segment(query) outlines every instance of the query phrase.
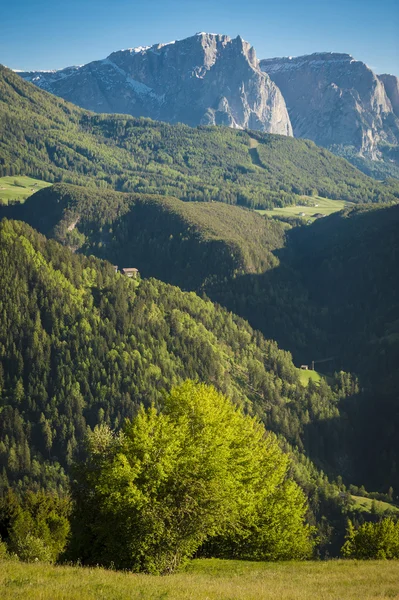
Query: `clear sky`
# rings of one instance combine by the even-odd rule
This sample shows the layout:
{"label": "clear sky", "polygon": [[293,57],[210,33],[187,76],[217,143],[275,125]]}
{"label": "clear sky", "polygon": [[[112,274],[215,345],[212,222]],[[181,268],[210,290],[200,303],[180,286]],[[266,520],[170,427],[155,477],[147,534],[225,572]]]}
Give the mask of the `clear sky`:
{"label": "clear sky", "polygon": [[365,62],[378,73],[388,72],[399,75],[399,0],[172,0],[1,0],[0,15],[0,63],[14,69],[32,70],[39,69],[56,69],[71,65],[84,64],[93,60],[104,58],[114,50],[186,38],[200,31],[226,34],[234,37],[239,34],[255,47],[258,58],[281,56],[294,56],[321,51],[346,52]]}

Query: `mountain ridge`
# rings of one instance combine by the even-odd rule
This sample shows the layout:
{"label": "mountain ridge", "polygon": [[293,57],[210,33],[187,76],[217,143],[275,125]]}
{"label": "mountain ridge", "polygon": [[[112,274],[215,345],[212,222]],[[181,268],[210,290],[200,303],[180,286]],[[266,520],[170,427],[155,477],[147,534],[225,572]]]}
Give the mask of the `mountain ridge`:
{"label": "mountain ridge", "polygon": [[248,128],[286,135],[292,135],[292,130],[284,100],[278,88],[260,68],[254,48],[239,36],[233,39],[225,35],[200,33],[186,39],[168,43],[116,51],[104,59],[91,62],[81,67],[70,67],[54,72],[20,72],[20,76],[44,89],[62,97],[86,109],[103,112],[131,114],[171,122],[183,122],[191,126],[201,124],[221,124],[240,129]]}
{"label": "mountain ridge", "polygon": [[[345,53],[323,52],[303,56],[262,59],[260,63],[263,70],[268,73],[281,90],[286,101],[295,136],[311,139],[321,146],[325,147],[340,146],[352,146],[361,154],[372,159],[382,158],[379,149],[380,143],[399,144],[399,122],[390,98],[394,96],[394,83],[385,83],[389,79],[377,75],[363,62]],[[385,86],[391,86],[389,95]]]}
{"label": "mountain ridge", "polygon": [[205,124],[257,130],[309,139],[343,157],[371,176],[381,180],[388,175],[399,178],[399,159],[392,147],[399,147],[399,79],[393,75],[378,75],[363,62],[346,53],[320,52],[302,56],[262,59],[258,61],[254,48],[240,36],[234,38],[224,35],[201,32],[181,40],[115,51],[103,59],[54,71],[19,72],[20,76],[42,88],[82,107],[98,112],[130,114],[173,123],[182,122],[192,126]]}
{"label": "mountain ridge", "polygon": [[310,142],[290,137],[221,127],[176,125],[123,115],[96,114],[81,109],[38,88],[4,67],[0,67],[0,176],[12,176],[21,173],[50,182],[60,181],[121,191],[174,196],[183,200],[209,201],[213,200],[255,208],[262,208],[301,203],[303,195],[318,195],[329,198],[357,202],[395,202],[399,197],[399,183],[393,180],[381,183],[367,177],[347,162]]}

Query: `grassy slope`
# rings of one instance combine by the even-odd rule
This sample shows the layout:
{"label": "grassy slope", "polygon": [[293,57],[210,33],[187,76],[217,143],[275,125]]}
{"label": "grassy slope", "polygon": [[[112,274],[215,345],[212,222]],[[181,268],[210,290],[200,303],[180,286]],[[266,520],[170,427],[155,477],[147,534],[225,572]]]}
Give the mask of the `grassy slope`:
{"label": "grassy slope", "polygon": [[160,577],[75,567],[56,567],[39,564],[26,564],[10,561],[0,563],[0,591],[2,599],[47,600],[143,600],[262,600],[313,600],[318,597],[327,600],[344,600],[399,598],[399,561],[349,561],[269,563],[251,563],[243,561],[225,561],[209,559],[193,561],[185,572],[167,577]]}
{"label": "grassy slope", "polygon": [[311,380],[315,382],[317,382],[321,381],[322,377],[317,371],[311,370],[303,370],[299,368],[298,371],[299,377],[302,384],[306,386],[309,382]]}
{"label": "grassy slope", "polygon": [[345,208],[349,208],[353,205],[349,202],[318,197],[303,196],[303,201],[309,203],[309,205],[303,205],[299,204],[271,210],[259,210],[258,212],[271,217],[276,216],[304,216],[309,219],[314,220],[312,217],[317,213],[328,216]]}
{"label": "grassy slope", "polygon": [[0,177],[0,203],[6,204],[10,201],[23,201],[36,192],[50,185],[49,183],[29,177],[23,176],[15,176],[13,177]]}
{"label": "grassy slope", "polygon": [[[355,505],[362,509],[363,512],[371,513],[373,503],[373,499],[360,496],[356,496],[352,495],[352,499],[355,503]],[[377,512],[393,511],[399,513],[399,508],[389,503],[382,501],[376,500],[375,503]]]}
{"label": "grassy slope", "polygon": [[[215,200],[261,208],[278,204],[291,204],[297,197],[315,190],[324,197],[360,202],[394,200],[399,194],[399,186],[381,184],[363,174],[345,161],[316,146],[312,142],[285,137],[239,131],[221,127],[204,127],[194,128],[155,122],[148,119],[136,119],[123,115],[95,115],[57,98],[26,82],[13,72],[0,66],[0,166],[13,168],[16,173],[37,176],[48,180],[84,184],[91,183],[125,191],[171,195],[187,200]],[[254,138],[259,144],[254,148]]]}

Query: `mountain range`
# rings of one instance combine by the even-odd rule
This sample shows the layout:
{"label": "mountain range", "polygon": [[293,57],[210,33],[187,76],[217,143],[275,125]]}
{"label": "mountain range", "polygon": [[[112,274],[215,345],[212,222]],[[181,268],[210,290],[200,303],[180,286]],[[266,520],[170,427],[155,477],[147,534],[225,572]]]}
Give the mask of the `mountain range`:
{"label": "mountain range", "polygon": [[354,59],[350,54],[326,53],[318,53],[306,56],[261,60],[261,67],[281,89],[287,104],[295,136],[311,139],[321,146],[341,145],[354,147],[372,158],[377,158],[380,143],[399,144],[399,126],[398,113],[399,103],[398,88],[399,81],[396,77],[386,75],[378,76],[364,63]]}
{"label": "mountain range", "polygon": [[[368,495],[362,486],[376,490],[374,497],[398,501],[399,475],[398,425],[399,291],[398,266],[399,180],[377,181],[312,141],[292,137],[289,124],[311,128],[316,123],[289,117],[295,99],[302,97],[298,89],[287,104],[273,79],[283,70],[284,59],[274,59],[270,77],[244,40],[201,34],[186,41],[186,55],[180,42],[110,56],[121,71],[100,60],[116,76],[112,93],[116,98],[132,59],[136,62],[128,96],[148,117],[125,114],[97,114],[41,89],[0,64],[0,173],[18,189],[18,176],[29,175],[54,184],[31,195],[25,202],[0,205],[0,243],[0,495],[11,487],[22,494],[29,489],[64,494],[68,489],[71,466],[83,456],[87,428],[105,424],[118,431],[125,418],[134,418],[140,404],[161,406],[166,392],[187,378],[213,385],[278,435],[282,449],[290,454],[291,474],[309,497],[309,522],[318,525],[319,555],[336,555],[343,542],[347,517],[364,518],[354,506],[352,495]],[[374,93],[358,88],[356,110],[349,111],[345,135],[359,112],[364,127],[370,127],[369,146],[355,150],[376,159],[395,155],[395,78],[372,76]],[[88,76],[94,88],[96,72],[86,66],[48,75],[42,86]],[[151,106],[177,116],[180,107],[196,126],[151,120]],[[318,76],[321,88],[334,78],[342,91],[348,83],[339,73],[331,56],[331,73]],[[346,208],[323,219],[319,199]],[[0,536],[9,536],[5,513],[0,501]],[[340,70],[364,69],[342,56]],[[224,88],[222,109],[212,107],[220,86]],[[168,97],[155,84],[167,72]],[[120,272],[123,267],[137,268],[140,274],[130,279]],[[268,132],[285,122],[285,136]],[[306,220],[298,204],[312,209]],[[137,83],[141,64],[147,81]],[[308,62],[298,68],[314,73]],[[301,94],[311,93],[317,78]],[[355,97],[354,87],[341,98]],[[332,102],[332,110],[340,112],[342,105]],[[173,75],[173,61],[181,66]],[[340,120],[331,130],[339,132]]]}
{"label": "mountain range", "polygon": [[200,124],[225,125],[236,128],[246,128],[292,136],[292,130],[284,100],[278,88],[261,69],[253,47],[240,37],[231,40],[228,36],[201,33],[185,40],[144,48],[140,47],[114,52],[104,59],[79,67],[72,67],[54,72],[20,73],[25,79],[84,108],[98,112],[123,113],[135,116],[144,116],[173,123],[182,122],[192,126]]}
{"label": "mountain range", "polygon": [[372,202],[395,202],[399,196],[399,181],[378,182],[366,176],[347,162],[309,141],[285,136],[222,127],[202,126],[195,128],[180,124],[176,125],[123,115],[99,115],[79,108],[44,91],[25,81],[10,70],[0,66],[0,176],[29,175],[50,182],[58,181],[145,194],[170,195],[186,201],[220,201],[259,209],[302,203],[304,196],[320,196],[359,203]]}
{"label": "mountain range", "polygon": [[[307,56],[257,60],[255,49],[240,37],[232,39],[225,35],[200,33],[180,41],[112,52],[107,58],[76,67],[70,67],[56,71],[36,71],[18,73],[25,79],[50,92],[89,110],[104,113],[122,113],[175,123],[180,122],[193,126],[202,124],[223,125],[240,129],[249,129],[309,139],[346,157],[371,174],[381,178],[381,172],[399,176],[399,160],[397,149],[399,142],[399,79],[393,75],[377,75],[364,63],[347,54],[322,52]],[[368,161],[383,161],[380,169]]]}

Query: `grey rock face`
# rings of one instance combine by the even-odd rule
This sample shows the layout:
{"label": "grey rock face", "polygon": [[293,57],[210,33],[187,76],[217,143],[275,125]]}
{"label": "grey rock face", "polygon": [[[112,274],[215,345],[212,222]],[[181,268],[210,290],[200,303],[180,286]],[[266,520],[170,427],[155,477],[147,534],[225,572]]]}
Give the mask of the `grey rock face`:
{"label": "grey rock face", "polygon": [[[274,58],[260,61],[261,67],[279,87],[285,98],[295,136],[311,139],[318,145],[329,147],[333,145],[354,146],[359,152],[371,158],[378,158],[378,144],[383,141],[395,144],[399,143],[399,121],[393,107],[395,92],[386,90],[384,76],[379,77],[365,64],[354,59],[349,54],[319,53],[295,58]],[[389,80],[387,86],[390,90],[396,87]]]}
{"label": "grey rock face", "polygon": [[393,111],[399,119],[399,78],[393,75],[383,74],[378,76],[379,80],[383,83],[386,93],[391,103]]}
{"label": "grey rock face", "polygon": [[97,112],[122,113],[172,122],[182,122],[194,126],[200,124],[221,124],[236,128],[249,128],[277,134],[292,135],[292,128],[283,96],[278,88],[260,68],[254,49],[240,37],[233,39],[223,35],[201,33],[184,40],[145,48],[136,48],[115,52],[105,59],[79,67],[70,67],[56,72],[30,72],[18,73],[25,79],[48,91],[80,106]]}

